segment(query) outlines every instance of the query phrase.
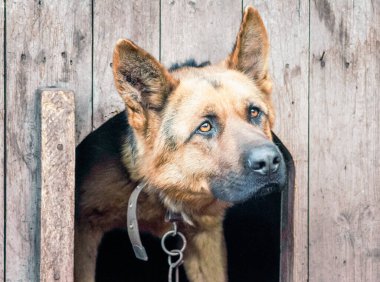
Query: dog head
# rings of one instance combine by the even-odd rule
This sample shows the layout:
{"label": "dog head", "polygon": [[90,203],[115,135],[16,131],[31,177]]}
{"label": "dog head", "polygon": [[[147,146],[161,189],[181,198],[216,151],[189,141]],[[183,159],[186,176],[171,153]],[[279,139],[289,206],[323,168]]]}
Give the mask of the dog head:
{"label": "dog head", "polygon": [[245,11],[235,45],[231,54],[220,64],[198,68],[186,67],[170,72],[149,54],[128,40],[119,40],[114,51],[113,62],[113,70],[116,87],[126,105],[129,123],[133,131],[133,146],[127,143],[124,148],[124,161],[134,180],[144,180],[152,187],[158,189],[163,200],[174,209],[181,211],[184,207],[211,210],[229,203],[244,201],[255,195],[264,194],[276,187],[282,186],[285,181],[285,166],[282,155],[272,141],[271,132],[274,120],[274,112],[271,97],[271,82],[268,72],[268,60],[269,46],[267,33],[260,15],[253,7],[248,7]]}

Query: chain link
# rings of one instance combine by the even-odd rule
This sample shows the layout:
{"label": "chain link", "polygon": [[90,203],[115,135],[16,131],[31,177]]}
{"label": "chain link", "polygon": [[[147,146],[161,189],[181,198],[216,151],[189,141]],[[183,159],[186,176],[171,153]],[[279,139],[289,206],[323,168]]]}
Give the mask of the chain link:
{"label": "chain link", "polygon": [[[185,236],[180,232],[177,230],[177,226],[176,222],[173,222],[173,229],[164,234],[164,235],[161,240],[161,244],[162,248],[164,251],[168,256],[169,271],[168,274],[168,282],[179,282],[179,266],[183,264],[183,251],[185,250],[187,243]],[[182,247],[179,249],[175,249],[169,250],[166,246],[166,241],[169,236],[173,237],[177,236],[180,240],[179,244],[180,243],[182,243]],[[173,272],[175,272],[175,276],[173,281]],[[173,258],[176,257],[176,259]]]}

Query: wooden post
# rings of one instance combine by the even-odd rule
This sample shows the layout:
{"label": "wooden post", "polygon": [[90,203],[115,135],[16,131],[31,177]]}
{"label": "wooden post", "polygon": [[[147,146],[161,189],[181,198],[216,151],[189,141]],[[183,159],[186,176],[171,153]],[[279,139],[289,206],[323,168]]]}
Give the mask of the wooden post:
{"label": "wooden post", "polygon": [[70,91],[54,89],[50,89],[41,91],[41,203],[40,274],[40,281],[73,281],[74,253],[74,202],[75,180],[75,117],[74,94]]}
{"label": "wooden post", "polygon": [[4,41],[4,5],[0,4],[0,44],[1,48],[0,55],[0,281],[5,281],[4,272],[4,227],[4,200],[5,190],[4,183],[5,185],[4,177],[5,167],[4,169],[5,161],[5,131],[4,127],[5,111],[5,104],[4,81],[4,56],[5,52],[3,52]]}
{"label": "wooden post", "polygon": [[292,155],[278,137],[273,132],[273,140],[280,150],[285,160],[288,179],[287,185],[282,193],[281,202],[281,224],[280,231],[281,229],[280,264],[280,282],[290,282],[294,281],[294,218],[294,203],[295,181],[296,172],[295,169],[295,164]]}

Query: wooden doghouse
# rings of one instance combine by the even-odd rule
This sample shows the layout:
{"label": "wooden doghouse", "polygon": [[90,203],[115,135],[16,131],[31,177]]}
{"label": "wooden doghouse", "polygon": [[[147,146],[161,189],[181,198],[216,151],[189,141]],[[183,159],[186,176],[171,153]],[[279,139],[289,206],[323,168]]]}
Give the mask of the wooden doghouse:
{"label": "wooden doghouse", "polygon": [[[297,172],[294,194],[293,235],[293,253],[287,252],[291,244],[285,246],[281,273],[294,282],[315,281],[380,282],[380,149],[380,109],[379,29],[380,2],[371,0],[355,1],[339,1],[320,0],[312,1],[278,0],[263,1],[235,0],[224,1],[206,0],[77,1],[71,0],[9,1],[0,1],[0,250],[0,281],[34,281],[43,280],[72,281],[71,241],[73,217],[71,213],[72,195],[71,174],[74,146],[123,107],[114,89],[110,64],[113,47],[119,37],[130,38],[166,65],[192,57],[200,61],[218,62],[231,50],[245,4],[252,4],[259,10],[267,27],[271,45],[270,72],[274,81],[273,96],[277,113],[275,130],[292,153]],[[35,89],[52,85],[73,90],[75,94],[75,124],[69,113],[59,116],[59,123],[46,123],[54,131],[72,132],[75,125],[75,141],[69,135],[45,147],[62,158],[47,154],[41,164],[40,96]],[[58,185],[52,185],[63,172],[62,162],[68,174]],[[53,217],[60,209],[65,209],[65,214]],[[66,241],[55,238],[56,234],[62,234]],[[60,113],[60,110],[51,110],[50,114]],[[62,193],[63,197],[54,197],[58,193]]]}

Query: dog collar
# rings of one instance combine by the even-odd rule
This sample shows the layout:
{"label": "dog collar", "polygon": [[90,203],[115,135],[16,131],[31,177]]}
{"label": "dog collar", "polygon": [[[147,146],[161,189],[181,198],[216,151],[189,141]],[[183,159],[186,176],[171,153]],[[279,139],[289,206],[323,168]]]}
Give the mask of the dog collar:
{"label": "dog collar", "polygon": [[133,191],[130,197],[128,202],[127,223],[127,227],[129,238],[133,248],[136,257],[141,260],[147,261],[148,257],[145,249],[141,241],[138,224],[136,210],[137,212],[137,203],[138,197],[142,190],[146,185],[145,183],[140,183]]}
{"label": "dog collar", "polygon": [[[127,227],[129,238],[133,248],[136,258],[146,261],[149,260],[145,249],[141,241],[138,224],[137,215],[137,204],[138,198],[141,192],[146,185],[146,183],[140,183],[133,191],[130,196],[128,203],[127,222]],[[180,221],[185,221],[181,213],[174,212],[168,209],[165,218],[165,222],[171,222],[175,224]]]}

